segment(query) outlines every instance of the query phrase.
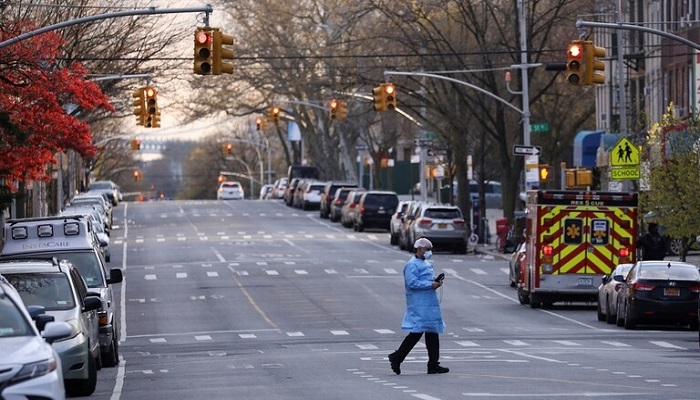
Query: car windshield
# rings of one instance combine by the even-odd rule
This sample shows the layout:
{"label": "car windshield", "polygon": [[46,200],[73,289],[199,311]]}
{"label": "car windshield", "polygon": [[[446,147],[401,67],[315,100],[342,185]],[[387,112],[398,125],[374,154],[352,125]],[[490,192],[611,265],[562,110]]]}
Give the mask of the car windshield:
{"label": "car windshield", "polygon": [[640,270],[639,277],[646,279],[667,279],[690,280],[700,280],[700,272],[698,272],[697,268],[693,266],[681,265],[675,265],[671,263],[665,264],[661,264],[644,265]]}
{"label": "car windshield", "polygon": [[9,273],[11,274],[2,274],[19,293],[25,305],[37,305],[42,306],[47,310],[67,310],[75,307],[71,286],[66,275],[62,273]]}
{"label": "car windshield", "polygon": [[240,188],[240,184],[236,183],[223,183],[221,186],[222,189],[236,189]]}
{"label": "car windshield", "polygon": [[110,183],[106,182],[95,182],[90,185],[90,190],[112,190],[112,187]]}
{"label": "car windshield", "polygon": [[460,211],[457,209],[451,209],[444,208],[440,209],[426,209],[424,216],[428,218],[443,219],[455,219],[462,218]]}
{"label": "car windshield", "polygon": [[65,259],[69,261],[76,267],[89,288],[98,288],[104,286],[102,269],[99,258],[94,251],[84,251],[58,252],[54,253],[30,254],[13,255],[10,259],[32,259],[37,257],[37,255],[45,257],[52,256],[61,259]]}
{"label": "car windshield", "polygon": [[27,336],[32,334],[32,331],[27,320],[18,307],[8,296],[0,296],[0,337]]}

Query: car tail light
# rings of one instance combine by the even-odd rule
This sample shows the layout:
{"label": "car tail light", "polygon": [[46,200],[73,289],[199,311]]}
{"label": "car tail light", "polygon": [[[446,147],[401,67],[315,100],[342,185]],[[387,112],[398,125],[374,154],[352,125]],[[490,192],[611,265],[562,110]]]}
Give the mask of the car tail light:
{"label": "car tail light", "polygon": [[99,311],[98,314],[99,325],[107,325],[109,322],[107,311]]}
{"label": "car tail light", "polygon": [[417,221],[419,227],[424,227],[428,226],[432,224],[432,220],[428,219],[422,218]]}
{"label": "car tail light", "polygon": [[349,206],[349,208],[354,209],[352,208],[356,208],[357,204],[358,203],[351,203]]}
{"label": "car tail light", "polygon": [[463,219],[457,219],[452,221],[455,226],[460,226],[460,227],[465,225],[465,220]]}
{"label": "car tail light", "polygon": [[700,293],[700,285],[689,286],[689,290],[694,293]]}
{"label": "car tail light", "polygon": [[364,215],[365,213],[365,207],[364,205],[360,207],[359,212],[360,215]]}
{"label": "car tail light", "polygon": [[656,286],[647,283],[641,282],[635,282],[631,285],[631,289],[634,291],[649,291],[653,290]]}

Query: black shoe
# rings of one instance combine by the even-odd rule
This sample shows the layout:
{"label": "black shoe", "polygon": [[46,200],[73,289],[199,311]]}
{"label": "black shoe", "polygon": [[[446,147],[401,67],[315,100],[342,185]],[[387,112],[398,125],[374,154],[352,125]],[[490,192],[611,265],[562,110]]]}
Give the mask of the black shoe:
{"label": "black shoe", "polygon": [[430,374],[440,374],[447,373],[449,372],[449,368],[443,367],[438,364],[440,363],[432,365],[429,364],[427,369],[427,373]]}
{"label": "black shoe", "polygon": [[391,368],[394,373],[398,375],[402,374],[401,373],[400,366],[400,362],[395,361],[395,357],[396,357],[394,353],[393,353],[388,356],[388,358],[391,364]]}

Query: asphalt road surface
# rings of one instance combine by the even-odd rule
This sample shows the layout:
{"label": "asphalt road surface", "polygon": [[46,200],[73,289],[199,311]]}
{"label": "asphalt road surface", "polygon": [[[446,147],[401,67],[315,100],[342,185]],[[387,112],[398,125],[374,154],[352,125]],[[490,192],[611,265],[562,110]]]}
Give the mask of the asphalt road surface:
{"label": "asphalt road surface", "polygon": [[427,354],[422,341],[408,357],[399,377],[392,372],[386,356],[396,349],[405,335],[400,329],[405,303],[401,271],[410,254],[390,245],[388,233],[381,231],[356,232],[319,218],[317,213],[288,208],[278,201],[173,201],[121,204],[115,211],[111,266],[124,268],[124,283],[114,286],[118,298],[121,364],[115,368],[103,368],[98,374],[98,388],[91,398],[116,400],[207,399],[417,399],[430,400],[528,398],[687,399],[699,398],[700,355],[697,332],[675,327],[645,327],[631,332],[596,320],[595,305],[575,304],[537,310],[518,304],[515,291],[508,286],[507,261],[489,255],[436,253],[432,261],[437,271],[447,275],[440,297],[447,328],[441,339],[441,363],[452,371],[443,375],[426,375]]}

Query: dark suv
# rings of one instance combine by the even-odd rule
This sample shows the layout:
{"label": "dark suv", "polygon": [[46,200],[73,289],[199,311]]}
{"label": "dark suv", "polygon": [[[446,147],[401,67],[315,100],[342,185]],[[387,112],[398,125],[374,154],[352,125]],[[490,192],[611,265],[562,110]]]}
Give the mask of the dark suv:
{"label": "dark suv", "polygon": [[319,214],[320,218],[329,218],[330,214],[330,207],[336,192],[341,187],[355,188],[358,186],[356,184],[351,182],[333,181],[328,181],[325,185],[322,193],[320,203]]}
{"label": "dark suv", "polygon": [[389,230],[392,215],[394,214],[399,203],[399,199],[397,193],[389,191],[368,191],[362,195],[356,209],[354,228],[355,231],[361,232],[366,228],[376,228]]}

